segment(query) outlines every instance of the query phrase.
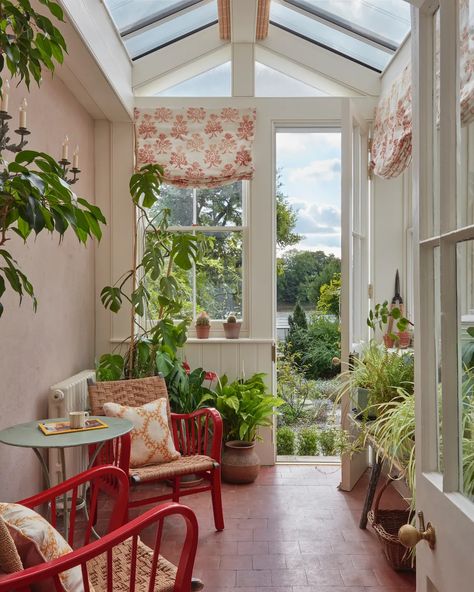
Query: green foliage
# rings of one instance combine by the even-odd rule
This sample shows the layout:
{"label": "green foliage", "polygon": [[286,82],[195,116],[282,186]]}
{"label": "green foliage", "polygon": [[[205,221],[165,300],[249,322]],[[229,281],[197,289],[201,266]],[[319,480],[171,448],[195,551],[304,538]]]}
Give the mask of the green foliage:
{"label": "green foliage", "polygon": [[239,440],[252,442],[256,440],[258,427],[271,426],[273,423],[272,418],[275,413],[275,409],[283,404],[282,400],[269,393],[263,380],[264,374],[256,374],[247,380],[239,379],[229,383],[226,375],[222,376],[216,389],[214,405],[223,417],[226,440]]}
{"label": "green foliage", "polygon": [[296,359],[296,355],[292,355],[288,353],[278,358],[277,373],[277,391],[278,395],[284,402],[280,410],[279,422],[289,425],[294,425],[307,416],[306,406],[306,402],[310,394],[310,387],[308,382],[297,366]]}
{"label": "green foliage", "polygon": [[[369,311],[369,316],[367,319],[367,324],[374,332],[378,328],[383,334],[388,324],[391,317],[396,322],[396,326],[399,332],[405,331],[409,325],[414,325],[407,318],[402,315],[400,308],[395,306],[390,308],[388,306],[388,301],[385,301],[381,304],[379,303],[375,305],[374,309]],[[397,342],[399,339],[397,335],[391,332],[392,333],[387,333],[391,338]]]}
{"label": "green foliage", "polygon": [[[18,1],[1,0],[0,5],[0,90],[2,90],[5,65],[12,77],[18,77],[21,83],[23,80],[28,88],[32,77],[40,86],[43,68],[54,73],[56,63],[62,64],[67,49],[63,36],[48,18],[33,8],[29,0],[16,0]],[[56,20],[63,22],[63,12],[61,7],[56,3],[49,0],[39,0]]]}
{"label": "green foliage", "polygon": [[324,314],[334,315],[338,317],[340,316],[340,305],[341,283],[341,275],[339,272],[334,274],[329,283],[323,284],[320,288],[320,296],[317,305],[317,310]]}
{"label": "green foliage", "polygon": [[198,316],[196,320],[196,326],[208,326],[210,325],[210,321],[209,317],[207,313],[203,311]]}
{"label": "green foliage", "polygon": [[295,455],[296,438],[296,434],[289,426],[278,427],[276,437],[277,455]]}
{"label": "green foliage", "polygon": [[319,443],[321,451],[324,456],[339,456],[348,450],[349,444],[348,445],[349,439],[348,434],[340,426],[334,425],[328,425],[319,433]]}
{"label": "green foliage", "polygon": [[227,323],[231,323],[232,324],[237,322],[237,320],[235,316],[233,315],[229,315],[227,319]]}
{"label": "green foliage", "polygon": [[338,367],[333,365],[333,358],[340,356],[340,339],[339,322],[321,316],[313,315],[308,325],[308,329],[301,328],[295,329],[291,335],[291,341],[288,339],[285,346],[285,351],[292,355],[297,355],[297,365],[304,373],[307,379],[329,378],[335,376],[339,371]]}
{"label": "green foliage", "polygon": [[206,406],[207,403],[215,399],[215,394],[208,388],[203,386],[203,382],[205,381],[206,373],[202,368],[197,368],[188,374],[182,365],[174,368],[172,372],[168,377],[167,382],[168,391],[170,399],[171,410],[176,413],[189,413]]}
{"label": "green foliage", "polygon": [[[13,162],[5,163],[5,168],[0,174],[0,182],[2,189],[0,193],[0,248],[8,241],[12,233],[19,235],[25,242],[32,233],[36,235],[45,230],[51,233],[57,233],[61,239],[67,229],[71,228],[81,243],[86,243],[89,238],[94,237],[100,239],[102,235],[100,224],[105,224],[105,219],[99,208],[76,196],[62,177],[63,173],[59,164],[48,154],[31,150],[18,152]],[[7,282],[12,290],[17,293],[21,301],[24,293],[32,298],[35,311],[37,304],[33,287],[9,252],[4,247],[0,252],[0,299],[5,291]],[[0,302],[0,316],[4,310]]]}
{"label": "green foliage", "polygon": [[283,192],[283,184],[281,180],[281,171],[277,171],[276,186],[276,236],[277,246],[281,249],[295,245],[302,240],[302,236],[294,232],[296,226],[298,213],[292,207],[289,202],[287,197]]}
{"label": "green foliage", "polygon": [[340,260],[333,255],[328,255],[321,251],[301,251],[293,249],[284,253],[279,261],[279,273],[277,279],[277,287],[278,303],[283,304],[293,305],[298,301],[302,304],[314,304],[319,300],[321,286],[330,282],[336,272],[340,272]]}
{"label": "green foliage", "polygon": [[[142,259],[130,270],[120,277],[114,285],[102,288],[101,299],[104,307],[116,313],[126,302],[130,309],[134,331],[130,338],[130,345],[121,365],[117,361],[118,354],[105,354],[100,358],[97,370],[98,378],[117,379],[122,377],[133,378],[162,374],[177,391],[186,393],[186,381],[181,372],[182,368],[177,353],[186,341],[190,318],[185,318],[178,323],[174,322],[184,308],[184,303],[179,274],[189,271],[202,254],[207,242],[205,236],[188,233],[176,233],[169,231],[169,210],[159,208],[159,199],[163,170],[160,165],[145,165],[130,179],[130,193],[139,213],[137,227],[145,227],[145,238]],[[159,289],[153,295],[148,288],[150,278]],[[146,320],[151,317],[150,308],[156,307],[153,324],[147,325]]]}
{"label": "green foliage", "polygon": [[318,438],[319,436],[317,428],[312,427],[301,429],[299,433],[298,446],[298,455],[303,456],[316,456],[318,449]]}
{"label": "green foliage", "polygon": [[288,317],[289,328],[290,332],[297,329],[307,329],[308,325],[305,311],[304,310],[299,302],[297,302],[293,310],[293,314]]}

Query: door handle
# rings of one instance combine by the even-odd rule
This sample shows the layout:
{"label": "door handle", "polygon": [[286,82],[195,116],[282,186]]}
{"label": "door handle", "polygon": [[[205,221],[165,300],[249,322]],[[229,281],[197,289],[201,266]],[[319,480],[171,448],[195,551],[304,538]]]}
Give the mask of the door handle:
{"label": "door handle", "polygon": [[436,544],[436,536],[434,527],[428,522],[426,529],[425,526],[423,512],[418,512],[418,515],[420,523],[420,531],[414,525],[406,524],[399,528],[398,536],[401,544],[408,548],[413,548],[422,540],[427,541],[431,549],[434,549]]}

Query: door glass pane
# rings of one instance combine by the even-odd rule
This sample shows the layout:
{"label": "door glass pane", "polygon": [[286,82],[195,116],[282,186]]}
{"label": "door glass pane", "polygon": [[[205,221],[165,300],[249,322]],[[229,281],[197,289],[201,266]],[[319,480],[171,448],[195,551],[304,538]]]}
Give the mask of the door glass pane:
{"label": "door glass pane", "polygon": [[474,223],[474,115],[472,81],[472,71],[474,60],[474,0],[460,2],[460,19],[461,41],[459,50],[460,80],[460,96],[459,147],[456,218],[458,228],[469,225]]}
{"label": "door glass pane", "polygon": [[460,487],[462,492],[474,501],[474,239],[457,244],[457,293],[458,327],[459,387],[460,428],[459,432],[460,438],[460,455],[461,459],[460,468]]}
{"label": "door glass pane", "polygon": [[433,14],[434,26],[434,33],[433,42],[434,46],[433,77],[433,105],[432,109],[433,113],[432,127],[433,139],[433,202],[432,219],[431,217],[432,228],[428,230],[428,235],[433,236],[438,235],[440,231],[440,131],[440,92],[439,81],[440,54],[439,19],[440,12],[439,9]]}

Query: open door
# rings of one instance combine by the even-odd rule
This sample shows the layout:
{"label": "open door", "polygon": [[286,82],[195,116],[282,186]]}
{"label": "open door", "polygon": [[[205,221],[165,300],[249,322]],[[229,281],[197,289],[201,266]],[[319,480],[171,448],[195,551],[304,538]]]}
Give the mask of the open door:
{"label": "open door", "polygon": [[[355,352],[357,344],[368,339],[368,331],[366,322],[368,303],[369,250],[368,239],[369,218],[368,214],[369,194],[368,165],[368,125],[358,112],[353,102],[349,99],[343,99],[342,112],[342,151],[341,200],[342,204],[341,219],[341,366],[343,373],[349,369],[350,356]],[[345,453],[342,458],[341,475],[341,489],[348,491],[352,489],[368,466],[368,452],[364,451],[351,456]],[[355,428],[350,416],[351,410],[350,398],[347,394],[342,401],[341,423],[343,428],[352,433]]]}
{"label": "open door", "polygon": [[474,588],[474,360],[473,352],[474,312],[474,89],[472,85],[474,9],[473,0],[441,0],[439,8],[432,0],[416,2],[420,8],[413,8],[413,155],[415,256],[416,495],[417,509],[423,512],[426,523],[431,522],[436,534],[436,544],[432,546],[422,539],[417,546],[417,592],[471,592]]}

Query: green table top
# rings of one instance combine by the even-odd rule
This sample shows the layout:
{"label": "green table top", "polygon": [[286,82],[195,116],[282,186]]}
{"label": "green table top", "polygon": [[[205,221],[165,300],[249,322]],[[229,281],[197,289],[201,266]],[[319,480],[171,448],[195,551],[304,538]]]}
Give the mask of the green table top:
{"label": "green table top", "polygon": [[9,445],[22,447],[39,448],[62,448],[80,446],[98,443],[113,439],[131,431],[133,427],[133,423],[126,419],[109,417],[100,417],[108,426],[107,428],[85,431],[64,433],[45,436],[38,426],[39,422],[52,422],[67,421],[69,418],[60,418],[34,421],[13,426],[0,431],[0,442]]}

